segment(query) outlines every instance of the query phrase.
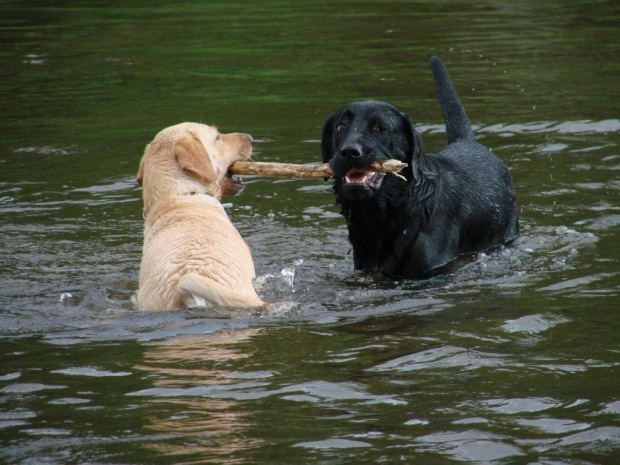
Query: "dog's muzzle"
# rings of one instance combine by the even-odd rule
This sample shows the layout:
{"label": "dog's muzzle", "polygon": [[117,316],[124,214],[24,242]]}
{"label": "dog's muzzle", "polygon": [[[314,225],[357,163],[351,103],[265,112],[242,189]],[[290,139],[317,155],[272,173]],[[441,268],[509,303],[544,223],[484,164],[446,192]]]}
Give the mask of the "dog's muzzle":
{"label": "dog's muzzle", "polygon": [[384,178],[384,174],[372,171],[369,168],[374,158],[371,153],[368,152],[358,143],[345,144],[336,155],[336,164],[343,176],[344,185],[348,188],[364,188],[374,190],[378,189],[381,185]]}
{"label": "dog's muzzle", "polygon": [[345,175],[344,180],[345,186],[350,187],[364,187],[374,189],[378,189],[381,185],[386,174],[370,171],[365,171],[351,170]]}
{"label": "dog's muzzle", "polygon": [[346,143],[338,150],[334,154],[329,163],[335,176],[343,178],[350,173],[355,172],[365,172],[370,171],[370,167],[375,158],[373,152],[364,147],[361,143],[355,141]]}

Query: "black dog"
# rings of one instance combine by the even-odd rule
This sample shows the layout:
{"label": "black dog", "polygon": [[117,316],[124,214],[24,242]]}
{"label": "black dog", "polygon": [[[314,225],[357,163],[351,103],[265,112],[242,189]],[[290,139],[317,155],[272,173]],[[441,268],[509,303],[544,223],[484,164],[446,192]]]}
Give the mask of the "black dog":
{"label": "black dog", "polygon": [[[430,61],[447,130],[448,145],[436,154],[423,154],[421,137],[414,129],[408,116],[387,103],[373,101],[357,102],[346,105],[328,119],[323,130],[321,148],[324,162],[328,162],[334,174],[334,189],[348,227],[355,269],[370,272],[380,272],[394,277],[413,278],[427,277],[442,270],[460,255],[483,251],[513,241],[519,235],[516,198],[507,166],[487,148],[477,143],[470,123],[445,67],[439,58],[433,56]],[[407,181],[393,175],[373,172],[368,168],[376,160],[397,159],[409,164],[401,173]]]}

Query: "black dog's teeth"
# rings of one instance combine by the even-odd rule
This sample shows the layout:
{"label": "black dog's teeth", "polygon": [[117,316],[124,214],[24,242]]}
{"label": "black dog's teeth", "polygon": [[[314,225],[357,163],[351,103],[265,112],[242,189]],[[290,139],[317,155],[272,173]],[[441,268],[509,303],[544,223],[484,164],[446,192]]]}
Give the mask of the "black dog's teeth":
{"label": "black dog's teeth", "polygon": [[355,185],[371,187],[376,189],[380,186],[384,176],[384,174],[376,172],[351,172],[346,175],[344,179],[346,184],[351,185]]}

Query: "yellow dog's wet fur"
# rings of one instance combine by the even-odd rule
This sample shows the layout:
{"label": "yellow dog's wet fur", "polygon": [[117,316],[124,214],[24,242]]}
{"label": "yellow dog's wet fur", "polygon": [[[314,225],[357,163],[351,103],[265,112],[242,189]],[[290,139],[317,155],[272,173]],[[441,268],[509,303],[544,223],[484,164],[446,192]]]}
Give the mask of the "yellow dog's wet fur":
{"label": "yellow dog's wet fur", "polygon": [[220,134],[216,128],[196,123],[183,123],[165,129],[147,146],[139,168],[138,181],[143,187],[145,223],[143,252],[136,303],[140,310],[164,310],[212,306],[242,309],[261,309],[267,305],[259,298],[252,284],[255,271],[250,249],[232,223],[220,202],[222,195],[236,193],[237,185],[227,174],[230,165],[237,161],[247,160],[252,153],[251,136],[244,134]]}

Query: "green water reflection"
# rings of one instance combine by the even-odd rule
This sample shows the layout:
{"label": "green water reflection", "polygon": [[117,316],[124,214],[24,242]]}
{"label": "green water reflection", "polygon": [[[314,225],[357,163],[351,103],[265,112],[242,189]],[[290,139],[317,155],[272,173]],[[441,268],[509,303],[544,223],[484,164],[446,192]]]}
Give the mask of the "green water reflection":
{"label": "green water reflection", "polygon": [[[268,2],[147,2],[7,1],[0,3],[0,132],[0,418],[0,461],[10,463],[373,463],[617,463],[620,449],[618,370],[618,258],[620,135],[619,39],[620,8],[616,2],[398,1]],[[328,115],[347,101],[372,98],[389,101],[413,117],[430,153],[442,147],[445,137],[427,60],[435,53],[445,59],[480,141],[495,150],[509,165],[518,193],[523,236],[519,246],[473,259],[451,275],[424,282],[395,282],[353,273],[344,221],[338,214],[330,188],[324,182],[249,178],[243,195],[226,200],[229,215],[251,247],[259,275],[266,276],[265,297],[299,301],[295,314],[276,320],[212,320],[190,312],[145,315],[134,311],[128,301],[136,286],[142,239],[141,194],[133,179],[144,147],[160,129],[186,120],[254,134],[256,160],[318,162],[321,128]],[[293,288],[280,277],[283,269],[295,270]]]}

